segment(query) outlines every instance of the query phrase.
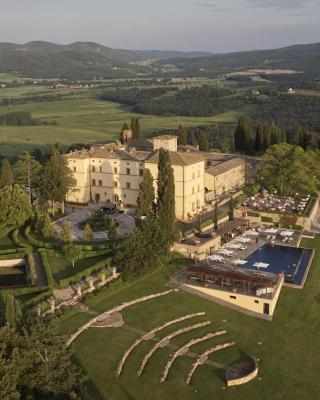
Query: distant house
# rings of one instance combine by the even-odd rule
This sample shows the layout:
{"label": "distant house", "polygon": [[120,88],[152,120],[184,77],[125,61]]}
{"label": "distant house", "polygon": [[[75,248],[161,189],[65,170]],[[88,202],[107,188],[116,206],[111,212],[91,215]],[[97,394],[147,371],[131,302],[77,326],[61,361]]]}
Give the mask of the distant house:
{"label": "distant house", "polygon": [[291,88],[289,88],[288,91],[289,94],[293,94],[297,91],[295,89]]}

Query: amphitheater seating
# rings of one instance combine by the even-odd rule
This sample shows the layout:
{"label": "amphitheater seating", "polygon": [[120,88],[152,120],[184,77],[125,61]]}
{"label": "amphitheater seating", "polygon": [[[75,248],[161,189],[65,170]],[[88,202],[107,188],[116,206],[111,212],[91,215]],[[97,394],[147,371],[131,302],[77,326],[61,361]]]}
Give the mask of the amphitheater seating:
{"label": "amphitheater seating", "polygon": [[143,360],[137,373],[138,376],[141,376],[142,373],[145,367],[145,366],[152,355],[160,348],[162,348],[169,344],[171,339],[177,336],[195,329],[197,329],[208,325],[212,322],[208,321],[203,322],[199,323],[193,325],[182,328],[172,333],[164,338],[153,346],[151,350],[147,353]]}
{"label": "amphitheater seating", "polygon": [[128,307],[139,303],[147,300],[159,297],[175,292],[176,292],[180,289],[169,289],[169,290],[146,296],[124,303],[119,306],[117,306],[95,317],[83,325],[72,335],[71,335],[66,343],[65,347],[67,348],[83,331],[87,329],[93,324],[97,321],[102,320],[105,318],[110,314],[111,314],[115,312],[119,312]]}
{"label": "amphitheater seating", "polygon": [[117,367],[116,374],[117,377],[119,377],[122,371],[125,362],[128,357],[133,350],[143,341],[152,339],[155,335],[156,333],[173,324],[189,319],[193,318],[197,316],[201,316],[205,314],[204,312],[197,312],[199,313],[194,313],[183,316],[167,322],[160,326],[145,334],[136,340],[126,351],[123,355]]}
{"label": "amphitheater seating", "polygon": [[181,356],[187,352],[188,352],[190,347],[196,344],[210,339],[214,337],[226,334],[226,330],[220,330],[222,331],[211,332],[201,337],[193,339],[188,342],[171,355],[168,361],[163,370],[162,375],[160,379],[160,383],[165,381],[174,362],[177,357]]}
{"label": "amphitheater seating", "polygon": [[207,360],[209,355],[215,352],[231,346],[235,345],[235,342],[227,342],[225,343],[216,345],[212,347],[200,355],[193,365],[186,378],[186,383],[189,384],[194,373],[198,367],[199,366],[204,364]]}

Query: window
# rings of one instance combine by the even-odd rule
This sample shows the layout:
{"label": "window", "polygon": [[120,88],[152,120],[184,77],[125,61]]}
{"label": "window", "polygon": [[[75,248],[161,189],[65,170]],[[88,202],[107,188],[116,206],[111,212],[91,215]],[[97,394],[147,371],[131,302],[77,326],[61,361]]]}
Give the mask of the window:
{"label": "window", "polygon": [[254,300],[255,303],[259,304],[259,301],[258,300]]}
{"label": "window", "polygon": [[200,170],[198,170],[198,177],[200,177]]}
{"label": "window", "polygon": [[73,172],[76,172],[76,167],[74,165],[73,170]]}
{"label": "window", "polygon": [[194,187],[192,187],[192,194],[194,194],[195,190],[194,191]]}
{"label": "window", "polygon": [[118,182],[116,181],[114,181],[114,187],[117,188],[118,186]]}
{"label": "window", "polygon": [[230,299],[234,299],[235,301],[236,297],[237,296],[230,295],[230,297],[229,295]]}
{"label": "window", "polygon": [[192,202],[192,209],[194,212],[195,208],[195,204],[196,203]]}
{"label": "window", "polygon": [[193,172],[192,178],[194,181],[195,177],[195,173]]}
{"label": "window", "polygon": [[92,181],[92,186],[96,186],[96,180],[94,178]]}
{"label": "window", "polygon": [[200,192],[200,185],[198,185],[198,192]]}
{"label": "window", "polygon": [[143,171],[144,173],[143,169],[140,169],[139,171],[139,175],[142,176],[143,176]]}
{"label": "window", "polygon": [[127,175],[130,175],[130,168],[127,168],[126,171]]}
{"label": "window", "polygon": [[128,181],[126,184],[126,188],[129,189],[131,188],[131,185]]}
{"label": "window", "polygon": [[118,170],[116,166],[114,169],[114,173],[117,174],[118,172]]}
{"label": "window", "polygon": [[100,172],[102,172],[102,166],[99,167]]}
{"label": "window", "polygon": [[102,180],[99,180],[99,186],[102,186]]}
{"label": "window", "polygon": [[92,172],[96,172],[96,169],[94,165],[92,167]]}

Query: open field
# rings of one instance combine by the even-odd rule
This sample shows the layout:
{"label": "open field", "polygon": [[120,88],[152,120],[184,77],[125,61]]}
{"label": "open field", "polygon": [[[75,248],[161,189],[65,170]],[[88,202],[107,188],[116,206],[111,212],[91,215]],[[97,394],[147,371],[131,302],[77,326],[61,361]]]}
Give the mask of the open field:
{"label": "open field", "polygon": [[[173,394],[175,399],[195,399],[244,400],[258,398],[262,400],[317,400],[320,387],[318,372],[320,338],[319,334],[320,324],[319,314],[320,310],[320,252],[317,252],[305,286],[303,290],[283,288],[273,321],[269,322],[246,316],[193,295],[181,292],[154,299],[129,308],[123,312],[126,324],[147,331],[169,320],[192,312],[205,311],[207,315],[202,318],[212,320],[212,330],[227,329],[227,335],[216,341],[220,343],[230,339],[236,342],[235,347],[217,353],[210,359],[227,364],[246,359],[248,355],[255,355],[261,360],[259,378],[241,387],[224,389],[223,371],[206,365],[199,368],[189,386],[184,383],[185,376],[191,366],[192,360],[185,357],[179,358],[174,365],[166,383],[159,383],[160,375],[170,350],[165,348],[158,351],[148,364],[142,377],[137,378],[136,371],[143,357],[153,343],[146,342],[135,349],[128,359],[120,378],[115,377],[114,372],[121,355],[139,335],[123,328],[102,329],[92,328],[82,334],[75,342],[75,358],[91,379],[91,389],[97,399],[136,400],[172,398]],[[157,292],[165,289],[164,285],[177,266],[169,265],[166,270],[159,271],[145,280],[113,295],[108,288],[87,299],[90,309],[101,312],[130,299]],[[92,317],[87,314],[79,313],[60,320],[61,331],[69,333],[82,323]],[[320,249],[320,237],[315,240],[304,239],[300,246]],[[188,336],[183,335],[172,342],[180,344],[199,333]],[[193,350],[200,351],[213,345],[208,342]]]}
{"label": "open field", "polygon": [[128,107],[123,107],[117,104],[97,99],[88,95],[71,96],[59,101],[32,103],[22,104],[9,107],[5,106],[0,106],[0,114],[15,111],[30,111],[34,118],[39,118],[51,121],[57,121],[57,125],[51,126],[0,126],[0,155],[15,155],[24,150],[31,150],[36,147],[44,147],[55,142],[67,146],[72,143],[108,142],[117,139],[121,128],[124,122],[130,122],[131,115],[141,117],[142,130],[146,133],[166,128],[176,128],[180,125],[193,126],[218,122],[231,123],[237,123],[239,112],[230,112],[211,117],[196,117],[154,116],[150,115],[144,116],[132,113]]}

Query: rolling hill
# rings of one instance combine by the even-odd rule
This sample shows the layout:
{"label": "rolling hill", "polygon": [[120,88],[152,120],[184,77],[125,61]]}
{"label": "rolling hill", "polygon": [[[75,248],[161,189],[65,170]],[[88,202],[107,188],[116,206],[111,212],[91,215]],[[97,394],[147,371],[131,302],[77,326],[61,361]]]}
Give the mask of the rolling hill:
{"label": "rolling hill", "polygon": [[34,41],[22,45],[11,43],[0,43],[0,73],[17,73],[35,78],[58,78],[81,79],[92,79],[96,77],[129,77],[134,75],[138,72],[145,73],[150,71],[150,67],[146,66],[139,66],[131,63],[149,59],[167,59],[181,57],[188,58],[198,56],[205,56],[211,53],[197,52],[155,51],[156,50],[138,51],[115,49],[90,42],[77,42],[67,45],[62,45],[40,41]]}

